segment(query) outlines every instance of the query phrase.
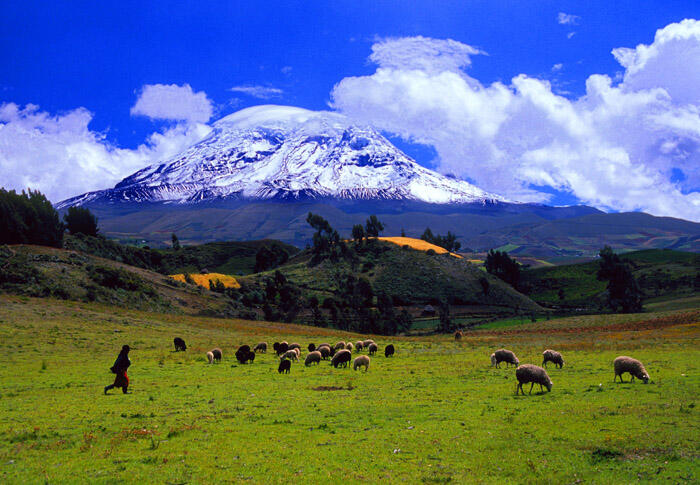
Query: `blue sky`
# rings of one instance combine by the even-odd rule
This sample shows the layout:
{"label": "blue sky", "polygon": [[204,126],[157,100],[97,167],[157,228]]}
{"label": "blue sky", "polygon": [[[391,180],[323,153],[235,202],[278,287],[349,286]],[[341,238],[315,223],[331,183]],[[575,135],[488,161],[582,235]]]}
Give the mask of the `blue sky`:
{"label": "blue sky", "polygon": [[[379,64],[368,60],[374,44],[388,38],[411,38],[450,39],[487,53],[473,56],[463,71],[485,88],[498,81],[510,87],[513,78],[520,75],[549,82],[553,93],[575,101],[586,93],[586,80],[593,74],[606,74],[617,84],[624,69],[611,53],[612,49],[653,43],[656,31],[686,18],[698,18],[700,6],[697,1],[603,1],[570,2],[474,1],[440,2],[357,1],[347,2],[148,2],[69,2],[1,2],[0,12],[0,104],[38,105],[38,111],[54,118],[81,108],[90,113],[89,129],[113,148],[134,149],[147,142],[150,135],[171,128],[179,122],[135,115],[131,111],[145,85],[190,85],[193,92],[205,92],[214,112],[211,121],[242,108],[263,103],[287,104],[312,109],[328,109],[332,100],[336,108],[363,117],[351,103],[352,96],[334,91],[334,86],[350,76],[371,79]],[[454,166],[436,163],[436,157],[449,158],[439,144],[408,127],[396,127],[394,140],[422,163],[455,173]],[[548,203],[581,201],[615,209],[628,209],[623,205],[616,206],[612,198],[597,202],[583,190],[571,189],[571,181],[553,181],[551,191],[558,195]],[[664,169],[670,184],[689,179],[692,186],[678,187],[683,196],[698,189],[692,182],[698,158],[692,157],[690,170],[679,165]],[[264,100],[231,88],[261,87],[275,90]],[[533,187],[547,185],[539,175],[528,182]],[[479,182],[479,177],[464,171],[458,175]],[[409,146],[408,140],[425,141],[424,145]],[[396,125],[392,120],[386,120],[381,129]]]}

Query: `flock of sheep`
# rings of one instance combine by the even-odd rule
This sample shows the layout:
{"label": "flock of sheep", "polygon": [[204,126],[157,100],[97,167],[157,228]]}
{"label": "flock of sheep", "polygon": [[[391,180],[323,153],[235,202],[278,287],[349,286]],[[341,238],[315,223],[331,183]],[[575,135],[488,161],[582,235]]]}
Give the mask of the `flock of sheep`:
{"label": "flock of sheep", "polygon": [[[524,395],[523,384],[531,383],[530,394],[535,384],[539,384],[541,392],[545,386],[550,392],[553,384],[545,369],[539,366],[531,364],[524,364],[520,365],[519,360],[512,351],[504,349],[500,349],[491,354],[490,358],[492,366],[499,367],[500,362],[506,362],[506,365],[513,364],[516,368],[516,378],[518,382],[516,389],[516,396],[520,391]],[[646,384],[649,380],[648,374],[644,366],[640,361],[628,356],[620,356],[615,359],[613,363],[615,375],[614,380],[619,376],[621,382],[624,382],[621,374],[630,373],[632,382],[636,376]],[[546,367],[548,361],[556,365],[555,367],[562,368],[564,365],[564,360],[560,352],[548,349],[543,352],[543,359],[542,366]],[[456,339],[459,340],[456,334]]]}
{"label": "flock of sheep", "polygon": [[[374,355],[378,350],[378,346],[372,339],[362,341],[352,342],[339,341],[333,346],[327,343],[323,343],[317,346],[312,343],[308,345],[308,353],[304,361],[305,367],[314,364],[318,364],[323,360],[331,359],[331,365],[335,367],[348,367],[352,358],[352,351],[360,352],[366,348],[369,355],[359,355],[353,360],[352,364],[354,371],[363,368],[367,371],[370,365],[370,355]],[[278,373],[289,373],[293,361],[298,362],[301,356],[301,345],[297,343],[290,344],[285,341],[273,343],[273,349],[281,360],[278,369]],[[235,354],[237,361],[242,364],[254,362],[257,353],[266,353],[269,345],[265,342],[260,342],[252,348],[248,345],[243,345],[238,348]],[[215,348],[205,354],[209,364],[221,361],[224,352],[219,348]],[[186,347],[184,340],[178,337],[174,339],[175,351],[185,351]],[[384,350],[385,357],[392,357],[395,353],[395,348],[393,344],[388,344]]]}
{"label": "flock of sheep", "polygon": [[[349,366],[352,359],[352,351],[359,352],[366,348],[369,355],[359,355],[351,362],[354,370],[362,368],[367,371],[370,365],[370,355],[375,355],[379,347],[372,339],[354,342],[339,341],[333,346],[325,342],[317,346],[312,343],[307,346],[308,352],[304,361],[305,366],[318,365],[323,360],[331,359],[331,365],[336,368]],[[564,367],[564,360],[560,352],[548,349],[543,352],[542,367],[531,364],[520,364],[519,359],[512,351],[505,349],[498,349],[490,355],[491,365],[497,367],[503,362],[516,367],[516,378],[518,382],[515,392],[524,394],[523,384],[531,383],[530,392],[537,383],[542,391],[544,386],[550,392],[553,384],[544,367],[550,362],[560,369]],[[623,373],[629,373],[633,382],[635,377],[647,384],[650,378],[644,366],[640,361],[628,356],[619,356],[613,362],[616,382],[618,376],[623,383]],[[280,374],[290,372],[292,362],[298,362],[301,356],[301,345],[297,343],[290,344],[285,341],[273,343],[273,348],[280,360],[278,370]],[[251,363],[255,360],[256,353],[266,353],[269,345],[265,342],[260,342],[251,349],[247,344],[238,348],[235,354],[237,361],[242,364]],[[221,349],[215,348],[205,354],[209,364],[221,361],[223,354]],[[184,340],[178,337],[174,339],[175,351],[185,351],[186,347]],[[388,344],[384,351],[386,358],[395,355],[394,344]],[[454,340],[460,340],[463,332],[457,331]]]}

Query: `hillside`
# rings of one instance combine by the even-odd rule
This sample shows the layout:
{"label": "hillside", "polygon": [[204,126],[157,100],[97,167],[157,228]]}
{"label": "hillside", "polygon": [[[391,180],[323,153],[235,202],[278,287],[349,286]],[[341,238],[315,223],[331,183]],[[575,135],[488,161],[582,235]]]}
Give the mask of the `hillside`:
{"label": "hillside", "polygon": [[[634,275],[639,284],[647,303],[690,297],[697,294],[700,289],[700,255],[678,251],[654,249],[627,253],[621,258],[631,263]],[[585,263],[538,268],[524,271],[521,278],[521,283],[524,290],[534,301],[546,306],[569,307],[597,309],[603,305],[606,283],[595,279],[600,264],[596,261]]]}
{"label": "hillside", "polygon": [[[445,300],[455,305],[484,305],[504,308],[509,310],[536,311],[541,309],[527,297],[519,293],[498,279],[486,273],[466,260],[447,254],[429,254],[425,251],[382,241],[372,243],[369,248],[359,250],[356,264],[345,261],[335,263],[325,261],[316,266],[309,266],[310,254],[306,252],[300,254],[287,264],[277,269],[291,282],[302,288],[305,293],[322,298],[338,294],[345,275],[365,278],[371,283],[375,294],[384,293],[390,296],[396,305],[406,306],[432,304]],[[267,272],[240,278],[241,284],[260,284],[274,272]]]}
{"label": "hillside", "polygon": [[191,246],[183,246],[177,250],[172,248],[156,249],[132,246],[101,237],[94,237],[79,234],[65,236],[64,243],[65,248],[116,261],[165,274],[190,273],[198,273],[205,269],[209,272],[237,275],[248,274],[254,271],[257,253],[262,248],[283,253],[290,257],[299,251],[296,247],[272,240],[215,242]]}
{"label": "hillside", "polygon": [[178,282],[167,276],[144,269],[75,251],[38,246],[15,245],[0,247],[0,291],[4,292],[36,297],[51,297],[69,300],[102,303],[126,308],[194,315],[201,314],[226,316],[247,315],[246,311],[223,296],[195,286]]}

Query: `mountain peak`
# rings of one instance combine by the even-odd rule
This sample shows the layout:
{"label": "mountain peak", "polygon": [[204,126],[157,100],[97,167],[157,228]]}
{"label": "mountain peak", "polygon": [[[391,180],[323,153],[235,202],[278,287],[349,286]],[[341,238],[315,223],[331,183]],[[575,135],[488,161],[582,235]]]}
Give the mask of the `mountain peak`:
{"label": "mountain peak", "polygon": [[201,141],[172,158],[145,168],[124,179],[112,189],[82,195],[60,203],[59,208],[97,201],[162,202],[192,203],[206,200],[230,198],[255,199],[280,199],[321,198],[369,200],[409,200],[440,204],[503,201],[501,197],[486,192],[464,181],[441,175],[418,164],[403,153],[373,128],[356,124],[342,114],[325,111],[314,111],[288,106],[263,105],[244,109],[215,122],[211,133]]}

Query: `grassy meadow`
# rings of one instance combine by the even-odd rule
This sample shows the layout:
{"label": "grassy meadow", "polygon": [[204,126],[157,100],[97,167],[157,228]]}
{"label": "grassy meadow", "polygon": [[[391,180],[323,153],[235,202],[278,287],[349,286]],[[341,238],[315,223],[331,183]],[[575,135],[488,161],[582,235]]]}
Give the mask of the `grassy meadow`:
{"label": "grassy meadow", "polygon": [[[4,348],[0,356],[0,480],[4,483],[257,483],[308,482],[501,483],[697,483],[700,478],[700,311],[681,310],[633,315],[576,317],[475,330],[456,343],[450,336],[375,338],[381,348],[367,372],[333,368],[326,362],[307,368],[295,362],[289,375],[279,375],[274,354],[258,355],[252,365],[238,365],[232,355],[239,344],[285,340],[302,344],[354,339],[361,337],[333,330],[282,324],[151,313],[98,304],[0,295],[0,335]],[[503,346],[516,352],[522,363],[540,364],[544,348],[560,349],[567,363],[563,369],[549,368],[553,391],[516,397],[514,368],[490,368],[489,353]],[[114,378],[108,370],[123,343],[131,344],[130,395],[114,390],[106,397],[101,390]],[[613,383],[612,359],[623,353],[644,361],[652,382]],[[221,364],[206,365],[204,353],[217,345],[225,354]],[[185,338],[188,352],[171,352],[173,336]],[[386,359],[381,351],[389,341],[397,346],[397,356]]]}

